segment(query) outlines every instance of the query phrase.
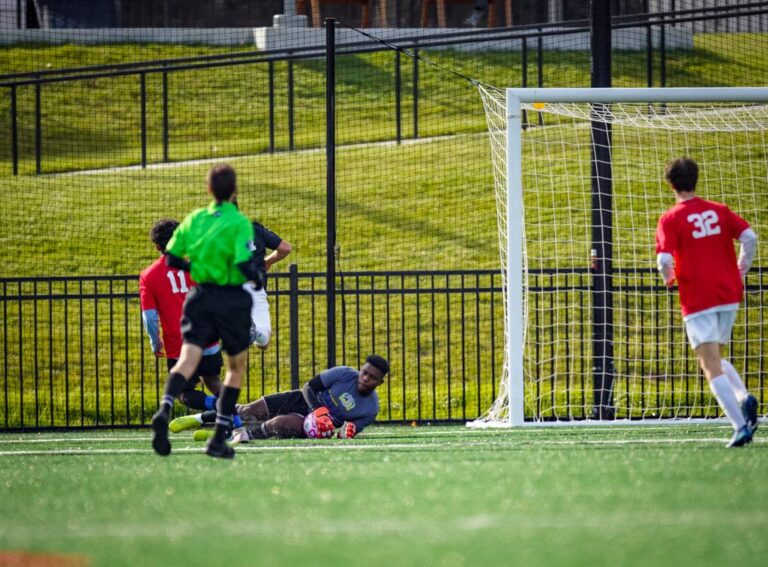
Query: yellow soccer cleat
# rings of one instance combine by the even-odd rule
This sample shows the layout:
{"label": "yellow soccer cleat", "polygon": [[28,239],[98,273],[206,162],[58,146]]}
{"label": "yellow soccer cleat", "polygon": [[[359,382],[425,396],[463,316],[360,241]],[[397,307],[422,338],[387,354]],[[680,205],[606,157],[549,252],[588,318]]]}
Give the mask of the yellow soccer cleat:
{"label": "yellow soccer cleat", "polygon": [[200,428],[202,425],[202,419],[198,413],[193,415],[187,415],[176,418],[171,421],[168,427],[171,432],[176,433],[187,430]]}
{"label": "yellow soccer cleat", "polygon": [[199,429],[193,433],[193,440],[198,442],[203,441],[207,441],[213,434],[213,429]]}

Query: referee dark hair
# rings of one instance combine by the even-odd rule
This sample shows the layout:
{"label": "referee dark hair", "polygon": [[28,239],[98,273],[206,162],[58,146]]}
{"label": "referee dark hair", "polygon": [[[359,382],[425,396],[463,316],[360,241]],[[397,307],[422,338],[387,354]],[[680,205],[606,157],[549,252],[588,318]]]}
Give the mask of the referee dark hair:
{"label": "referee dark hair", "polygon": [[234,458],[234,450],[224,441],[232,428],[233,416],[247,362],[247,350],[250,344],[251,310],[252,298],[243,285],[257,277],[251,259],[253,248],[253,228],[251,222],[233,204],[237,197],[236,174],[230,165],[216,165],[207,174],[207,191],[215,198],[208,207],[195,210],[176,228],[166,248],[166,262],[169,267],[188,270],[198,284],[189,293],[184,304],[181,324],[183,343],[179,359],[170,371],[160,407],[152,419],[152,446],[156,453],[164,456],[172,452],[168,436],[168,425],[174,401],[192,378],[201,359],[203,348],[219,339],[226,354],[227,371],[218,400],[215,431],[206,448],[206,453],[214,457]]}

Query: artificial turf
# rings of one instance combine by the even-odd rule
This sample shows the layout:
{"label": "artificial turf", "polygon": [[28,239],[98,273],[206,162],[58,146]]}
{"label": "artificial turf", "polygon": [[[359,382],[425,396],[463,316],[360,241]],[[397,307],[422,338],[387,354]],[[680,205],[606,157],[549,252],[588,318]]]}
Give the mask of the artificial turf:
{"label": "artificial turf", "polygon": [[351,441],[272,440],[239,447],[234,462],[210,460],[187,433],[172,437],[174,452],[166,459],[152,454],[147,431],[2,434],[0,438],[0,472],[4,496],[0,501],[0,549],[81,557],[97,565],[299,565],[304,563],[346,565],[752,565],[761,563],[768,552],[768,489],[764,473],[768,464],[768,445],[758,434],[753,445],[737,450],[724,449],[730,428],[714,425],[528,428],[508,430],[472,430],[459,426],[376,426]]}

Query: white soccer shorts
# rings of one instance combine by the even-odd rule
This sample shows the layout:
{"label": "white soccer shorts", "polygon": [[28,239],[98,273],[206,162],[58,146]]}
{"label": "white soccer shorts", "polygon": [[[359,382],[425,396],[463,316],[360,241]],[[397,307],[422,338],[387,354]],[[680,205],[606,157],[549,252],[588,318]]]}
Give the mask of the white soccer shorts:
{"label": "white soccer shorts", "polygon": [[264,289],[255,290],[251,284],[244,284],[243,288],[250,294],[252,299],[251,316],[252,323],[250,336],[252,344],[263,347],[267,346],[270,341],[272,331],[271,320],[267,295]]}
{"label": "white soccer shorts", "polygon": [[737,316],[737,310],[731,310],[710,312],[692,316],[685,321],[685,326],[689,341],[694,350],[703,343],[715,342],[721,344],[726,344],[730,338],[731,333]]}

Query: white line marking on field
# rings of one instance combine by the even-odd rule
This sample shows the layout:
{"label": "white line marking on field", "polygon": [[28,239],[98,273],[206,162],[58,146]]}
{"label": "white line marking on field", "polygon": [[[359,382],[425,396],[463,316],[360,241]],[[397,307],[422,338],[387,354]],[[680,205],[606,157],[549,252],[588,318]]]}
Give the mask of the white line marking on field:
{"label": "white line marking on field", "polygon": [[152,437],[123,436],[121,437],[90,437],[68,438],[50,438],[28,439],[21,438],[13,439],[0,439],[0,445],[26,444],[69,443],[94,443],[103,442],[107,443],[133,441],[150,441]]}
{"label": "white line marking on field", "polygon": [[[726,444],[727,438],[638,439],[594,440],[539,440],[528,442],[516,442],[493,440],[482,442],[475,441],[467,442],[429,443],[360,444],[354,443],[336,443],[329,445],[260,445],[256,443],[236,446],[238,452],[249,453],[283,451],[304,451],[343,450],[360,451],[371,450],[376,451],[433,449],[437,447],[470,447],[507,448],[511,449],[550,446],[611,446],[656,445],[709,444]],[[152,454],[151,447],[144,449],[133,448],[123,449],[85,449],[77,448],[67,449],[0,451],[0,456],[40,456],[63,455],[103,455]],[[197,447],[182,447],[173,449],[173,453],[189,454],[202,453],[202,444]],[[759,439],[754,441],[755,444],[766,444],[767,440]]]}
{"label": "white line marking on field", "polygon": [[[136,165],[72,171],[48,174],[52,176],[93,175],[148,170],[169,169],[189,166],[228,162],[236,162],[248,159],[277,156],[311,154],[325,152],[325,147],[318,148],[307,148],[296,150],[279,150],[272,153],[264,153],[248,154],[225,157],[204,158],[170,162],[166,163],[162,162],[149,163],[144,167]],[[399,142],[392,140],[343,144],[336,147],[340,150],[352,150],[376,147],[394,147],[408,145],[419,145],[448,140],[484,137],[488,136],[487,132],[439,135],[414,139],[404,139]]]}

